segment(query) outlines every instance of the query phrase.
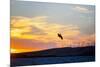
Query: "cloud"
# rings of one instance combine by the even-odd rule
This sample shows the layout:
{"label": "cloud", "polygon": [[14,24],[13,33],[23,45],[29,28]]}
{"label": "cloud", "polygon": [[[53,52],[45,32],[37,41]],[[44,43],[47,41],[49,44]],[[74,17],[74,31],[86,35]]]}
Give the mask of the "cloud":
{"label": "cloud", "polygon": [[45,39],[53,37],[52,38],[52,39],[56,39],[55,34],[56,36],[58,32],[63,32],[61,33],[65,35],[63,36],[75,36],[79,34],[80,32],[78,27],[74,25],[64,25],[53,23],[49,23],[45,20],[47,20],[47,17],[45,16],[41,16],[32,18],[22,17],[11,17],[13,18],[11,24],[12,24],[11,27],[11,36],[13,37],[22,38],[26,38],[26,39],[30,37],[30,39],[33,39],[33,37],[38,37],[35,39],[39,38],[39,35],[41,40],[41,36],[43,38],[47,38]]}
{"label": "cloud", "polygon": [[73,9],[81,13],[87,13],[91,12],[88,8],[80,6],[75,6]]}
{"label": "cloud", "polygon": [[[95,41],[95,34],[91,35],[81,35],[80,28],[76,25],[69,24],[65,25],[61,24],[47,22],[48,18],[47,16],[40,16],[28,18],[28,17],[13,16],[12,18],[11,16],[11,48],[16,49],[17,49],[17,52],[21,52],[25,50],[23,49],[26,49],[26,51],[36,51],[40,50],[53,48],[68,47],[79,47],[88,46],[92,44],[94,45]],[[64,38],[64,40],[59,39],[57,35],[57,33],[61,33]]]}

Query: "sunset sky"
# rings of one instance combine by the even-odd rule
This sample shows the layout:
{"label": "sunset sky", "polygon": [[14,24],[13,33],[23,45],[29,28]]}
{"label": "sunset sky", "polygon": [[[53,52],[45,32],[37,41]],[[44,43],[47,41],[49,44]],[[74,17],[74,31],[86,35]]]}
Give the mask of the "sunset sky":
{"label": "sunset sky", "polygon": [[[66,4],[48,3],[35,2],[13,1],[15,0],[11,1],[11,53],[27,52],[32,51],[38,51],[42,50],[55,48],[70,47],[81,47],[95,45],[95,6],[93,5],[84,5]],[[64,39],[62,41],[57,35],[57,33],[61,33]]]}

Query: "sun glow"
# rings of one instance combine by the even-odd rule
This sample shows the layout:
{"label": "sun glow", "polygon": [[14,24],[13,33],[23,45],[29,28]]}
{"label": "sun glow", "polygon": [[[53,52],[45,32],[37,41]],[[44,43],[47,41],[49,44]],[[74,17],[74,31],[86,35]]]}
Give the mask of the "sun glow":
{"label": "sun glow", "polygon": [[11,48],[10,52],[13,53],[17,53],[17,50],[12,48]]}

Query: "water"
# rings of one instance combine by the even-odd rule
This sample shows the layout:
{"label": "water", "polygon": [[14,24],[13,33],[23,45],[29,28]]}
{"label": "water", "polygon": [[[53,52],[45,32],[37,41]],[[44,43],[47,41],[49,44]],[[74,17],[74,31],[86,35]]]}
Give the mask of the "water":
{"label": "water", "polygon": [[42,57],[28,58],[19,58],[11,59],[11,66],[19,66],[32,65],[37,65],[48,64],[52,64],[65,63],[69,63],[82,62],[86,62],[95,61],[95,57],[93,56],[68,56],[64,57]]}

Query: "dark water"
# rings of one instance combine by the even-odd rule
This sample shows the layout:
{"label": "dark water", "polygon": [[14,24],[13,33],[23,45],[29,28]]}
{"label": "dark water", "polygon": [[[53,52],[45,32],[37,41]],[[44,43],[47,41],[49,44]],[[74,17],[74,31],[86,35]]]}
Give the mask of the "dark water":
{"label": "dark water", "polygon": [[65,63],[69,63],[82,62],[88,62],[95,61],[95,57],[93,56],[68,56],[64,57],[42,57],[28,58],[19,58],[11,59],[11,66],[19,66],[32,65],[37,65],[48,64],[52,64]]}

